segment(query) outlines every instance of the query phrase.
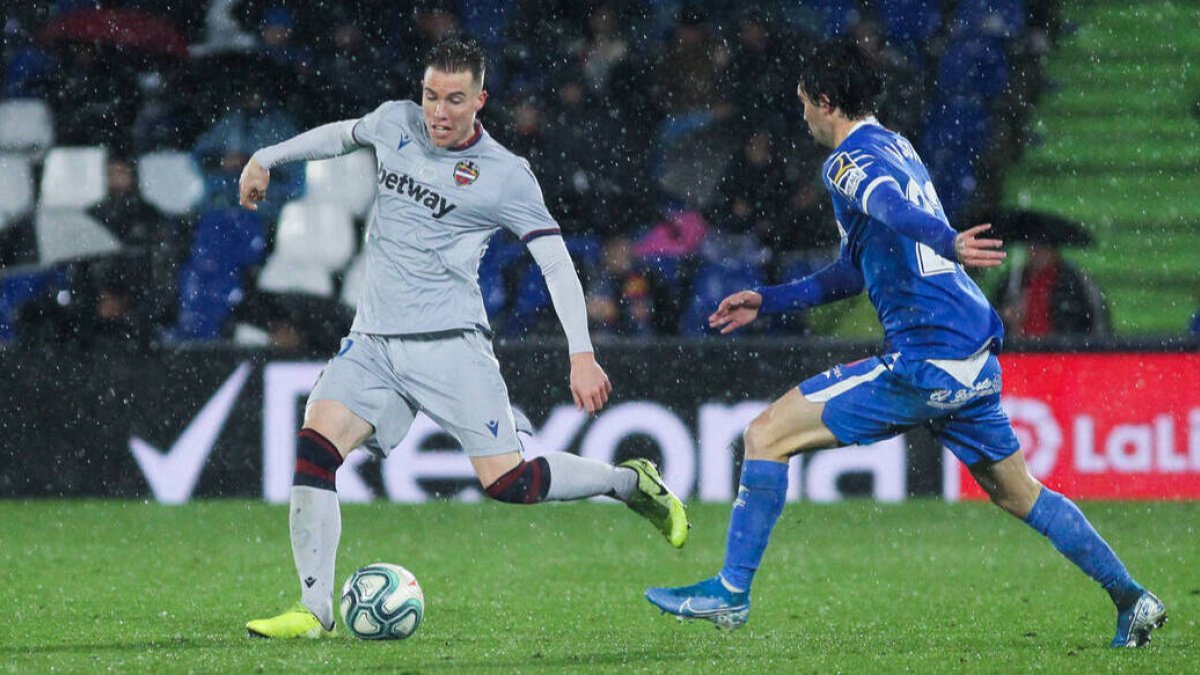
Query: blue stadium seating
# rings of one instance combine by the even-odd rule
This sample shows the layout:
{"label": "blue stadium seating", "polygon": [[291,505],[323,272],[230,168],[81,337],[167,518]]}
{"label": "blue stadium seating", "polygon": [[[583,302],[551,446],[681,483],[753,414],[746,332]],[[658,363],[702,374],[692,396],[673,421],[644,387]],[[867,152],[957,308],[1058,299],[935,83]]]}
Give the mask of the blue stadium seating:
{"label": "blue stadium seating", "polygon": [[888,38],[897,42],[908,42],[929,39],[935,35],[942,23],[940,0],[880,0],[875,6]]}
{"label": "blue stadium seating", "polygon": [[0,342],[11,341],[17,337],[15,324],[18,310],[26,302],[36,297],[52,285],[65,286],[67,276],[65,268],[40,269],[21,273],[10,273],[0,277]]}
{"label": "blue stadium seating", "polygon": [[902,52],[912,67],[918,70],[925,69],[924,46],[935,36],[942,24],[941,2],[937,0],[880,0],[875,7],[887,38],[896,48]]}
{"label": "blue stadium seating", "polygon": [[962,209],[968,205],[976,186],[975,167],[986,147],[990,136],[990,113],[986,103],[976,98],[962,97],[935,103],[930,108],[920,142],[920,154],[926,163],[945,211],[951,222],[955,223]]}
{"label": "blue stadium seating", "polygon": [[724,298],[734,292],[760,286],[765,283],[765,276],[761,267],[756,261],[739,260],[732,258],[706,261],[699,266],[693,279],[691,295],[680,321],[680,335],[693,337],[712,334],[706,319]]}
{"label": "blue stadium seating", "polygon": [[505,282],[505,277],[509,269],[521,261],[524,254],[524,247],[512,238],[498,235],[493,237],[488,248],[480,262],[479,271],[479,282],[486,311],[489,317],[495,318],[507,309],[510,300]]}
{"label": "blue stadium seating", "polygon": [[[540,269],[531,258],[518,255],[513,262],[521,266],[517,283],[516,295],[502,327],[501,334],[508,336],[519,336],[529,331],[534,325],[540,313],[552,306],[552,300]],[[564,237],[564,241],[577,269],[592,267],[599,264],[601,252],[601,243],[598,237],[591,235]],[[518,249],[518,253],[524,254],[524,245],[514,244]]]}
{"label": "blue stadium seating", "polygon": [[233,308],[243,297],[243,276],[247,269],[263,260],[266,250],[266,240],[262,222],[256,214],[242,209],[217,209],[204,212],[197,222],[190,255],[183,267],[180,278],[180,306],[177,326],[165,336],[170,340],[207,340],[220,338]]}
{"label": "blue stadium seating", "polygon": [[803,0],[801,4],[818,12],[824,19],[824,37],[833,37],[842,36],[846,34],[850,26],[858,15],[859,11],[857,3],[852,0]]}
{"label": "blue stadium seating", "polygon": [[987,36],[1008,39],[1016,38],[1023,34],[1026,24],[1026,4],[1024,0],[960,0],[955,10],[951,23],[951,34],[963,34],[973,36]]}
{"label": "blue stadium seating", "polygon": [[936,85],[937,95],[942,98],[957,96],[978,97],[990,101],[1003,92],[1008,83],[1010,70],[1005,43],[1001,38],[970,36],[952,40],[939,61]]}

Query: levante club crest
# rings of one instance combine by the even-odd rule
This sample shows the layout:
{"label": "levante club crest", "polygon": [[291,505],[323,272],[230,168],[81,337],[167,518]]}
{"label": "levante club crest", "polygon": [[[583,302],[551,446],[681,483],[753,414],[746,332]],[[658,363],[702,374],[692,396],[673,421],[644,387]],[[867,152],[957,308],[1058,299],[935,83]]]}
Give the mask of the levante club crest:
{"label": "levante club crest", "polygon": [[479,176],[479,170],[475,163],[467,160],[457,162],[454,168],[454,178],[457,185],[461,187],[474,183]]}

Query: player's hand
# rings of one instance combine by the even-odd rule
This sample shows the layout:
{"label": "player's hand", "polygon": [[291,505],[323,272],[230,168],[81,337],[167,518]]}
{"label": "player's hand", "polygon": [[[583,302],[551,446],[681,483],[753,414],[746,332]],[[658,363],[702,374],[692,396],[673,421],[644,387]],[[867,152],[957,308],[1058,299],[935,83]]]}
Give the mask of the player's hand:
{"label": "player's hand", "polygon": [[270,178],[269,170],[262,167],[252,156],[244,166],[239,179],[239,202],[241,206],[253,211],[257,210],[258,206],[255,202],[262,201],[265,197]]}
{"label": "player's hand", "polygon": [[594,414],[604,407],[612,390],[612,386],[607,375],[595,360],[593,352],[582,352],[571,355],[570,389],[577,409],[584,410],[590,414]]}
{"label": "player's hand", "polygon": [[999,266],[1007,256],[1006,252],[999,250],[1004,243],[998,239],[982,239],[977,236],[991,228],[991,224],[981,224],[960,233],[955,238],[955,251],[959,262],[965,266],[972,267],[992,267]]}
{"label": "player's hand", "polygon": [[755,320],[762,304],[762,296],[757,292],[746,290],[731,295],[723,299],[714,313],[709,316],[708,320],[710,328],[720,328],[721,334],[726,334],[750,323]]}

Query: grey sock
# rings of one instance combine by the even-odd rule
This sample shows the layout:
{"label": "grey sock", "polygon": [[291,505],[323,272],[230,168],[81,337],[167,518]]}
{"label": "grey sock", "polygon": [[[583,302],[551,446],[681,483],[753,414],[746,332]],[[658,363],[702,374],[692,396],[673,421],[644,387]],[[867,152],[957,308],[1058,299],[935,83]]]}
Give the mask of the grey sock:
{"label": "grey sock", "polygon": [[568,501],[603,495],[626,501],[636,487],[637,475],[633,470],[614,466],[595,460],[568,453],[559,452],[545,455],[550,471],[550,481],[546,501]]}
{"label": "grey sock", "polygon": [[331,629],[335,623],[332,599],[336,556],[341,531],[340,508],[336,492],[307,486],[293,486],[291,490],[289,523],[293,555],[300,582],[303,604],[308,607],[327,629]]}

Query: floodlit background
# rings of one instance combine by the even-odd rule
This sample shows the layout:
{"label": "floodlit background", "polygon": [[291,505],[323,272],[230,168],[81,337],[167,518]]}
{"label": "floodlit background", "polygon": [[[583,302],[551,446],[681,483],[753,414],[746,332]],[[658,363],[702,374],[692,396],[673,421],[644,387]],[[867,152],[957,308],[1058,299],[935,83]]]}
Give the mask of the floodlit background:
{"label": "floodlit background", "polygon": [[[257,672],[323,670],[677,672],[1186,672],[1196,668],[1200,510],[1200,138],[1200,3],[1164,0],[430,0],[64,0],[4,3],[0,101],[0,579],[6,600],[0,631],[0,671]],[[385,461],[354,451],[336,475],[345,523],[338,578],[378,559],[406,565],[422,583],[429,605],[420,633],[398,646],[337,640],[281,645],[246,640],[243,625],[295,600],[285,508],[305,398],[350,325],[363,277],[362,241],[371,218],[376,170],[372,151],[273,169],[268,199],[256,213],[237,207],[236,178],[252,152],[322,123],[361,117],[386,100],[417,98],[425,49],[456,30],[476,38],[488,52],[486,131],[530,162],[582,277],[597,354],[615,384],[609,407],[591,418],[571,406],[565,341],[540,272],[520,243],[499,232],[478,271],[511,401],[533,421],[527,456],[564,450],[607,461],[650,456],[689,508],[694,528],[687,548],[673,551],[641,520],[603,500],[531,510],[487,503],[458,444],[424,415]],[[838,35],[857,40],[883,63],[888,80],[878,119],[910,138],[929,169],[950,222],[959,229],[989,221],[1008,243],[1009,261],[977,279],[1006,322],[1004,403],[1036,478],[1075,498],[1139,579],[1167,602],[1173,621],[1137,654],[1107,651],[1113,616],[1105,595],[1021,523],[987,505],[968,474],[920,428],[872,446],[811,453],[790,463],[788,503],[757,582],[753,622],[733,638],[657,616],[640,596],[642,589],[709,576],[721,559],[746,423],[797,382],[834,365],[880,352],[881,330],[866,296],[759,322],[736,336],[713,335],[704,319],[727,293],[804,277],[836,257],[838,236],[818,170],[828,151],[811,141],[795,94],[794,61],[808,43]]]}
{"label": "floodlit background", "polygon": [[[368,150],[333,161],[288,165],[274,170],[269,201],[257,214],[236,208],[236,175],[252,151],[324,122],[360,117],[385,100],[416,97],[425,48],[444,34],[460,30],[485,44],[490,60],[483,122],[491,135],[530,161],[584,276],[593,331],[601,335],[710,337],[703,319],[722,295],[747,287],[796,279],[835,256],[837,236],[817,170],[827,151],[812,143],[801,117],[790,67],[803,45],[828,36],[853,36],[882,59],[891,80],[878,117],[911,138],[929,167],[946,213],[957,227],[992,221],[1011,244],[1009,264],[979,280],[1009,323],[1009,340],[1052,335],[1177,338],[1200,329],[1192,318],[1200,302],[1200,214],[1194,198],[1200,82],[1188,59],[1197,49],[1197,8],[1187,3],[1058,2],[1053,0],[823,0],[741,3],[649,0],[478,2],[70,1],[9,4],[5,28],[0,154],[0,342],[152,350],[184,343],[230,343],[324,354],[345,330],[361,283],[360,245],[372,202],[374,162]],[[537,268],[514,240],[500,234],[479,269],[488,311],[500,337],[557,336],[560,332]],[[771,336],[879,337],[866,297],[763,323],[753,330]]]}

